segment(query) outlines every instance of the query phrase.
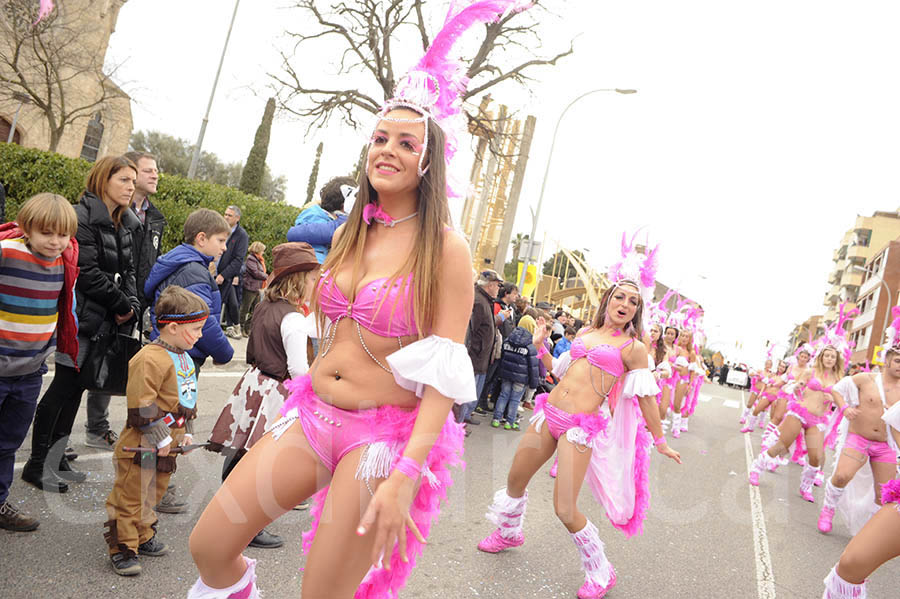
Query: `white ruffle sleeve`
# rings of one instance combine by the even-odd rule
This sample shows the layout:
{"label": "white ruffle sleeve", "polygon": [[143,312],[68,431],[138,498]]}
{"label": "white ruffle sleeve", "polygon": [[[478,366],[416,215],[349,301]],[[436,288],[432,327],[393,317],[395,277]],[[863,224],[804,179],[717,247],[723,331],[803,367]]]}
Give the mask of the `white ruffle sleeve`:
{"label": "white ruffle sleeve", "polygon": [[553,375],[560,379],[564,376],[572,362],[571,356],[569,351],[565,351],[557,358],[553,358],[552,361],[553,366],[551,371]]}
{"label": "white ruffle sleeve", "polygon": [[[898,402],[883,412],[882,419],[888,426],[896,431],[900,431],[900,402]],[[890,445],[899,456],[900,454],[900,450],[892,433],[892,431],[888,430],[887,438]]]}
{"label": "white ruffle sleeve", "polygon": [[399,386],[413,392],[419,397],[423,397],[426,385],[432,387],[440,394],[453,399],[456,404],[465,404],[476,400],[476,391],[472,363],[465,346],[443,337],[432,335],[413,343],[387,356],[386,359]]}
{"label": "white ruffle sleeve", "polygon": [[626,373],[621,393],[622,398],[654,396],[660,393],[660,389],[655,378],[649,368],[630,370]]}
{"label": "white ruffle sleeve", "polygon": [[859,390],[856,384],[853,380],[851,376],[846,376],[833,386],[833,390],[841,395],[844,401],[848,406],[855,407],[859,406]]}
{"label": "white ruffle sleeve", "polygon": [[681,368],[688,367],[689,363],[686,357],[684,356],[678,356],[675,362],[675,366]]}

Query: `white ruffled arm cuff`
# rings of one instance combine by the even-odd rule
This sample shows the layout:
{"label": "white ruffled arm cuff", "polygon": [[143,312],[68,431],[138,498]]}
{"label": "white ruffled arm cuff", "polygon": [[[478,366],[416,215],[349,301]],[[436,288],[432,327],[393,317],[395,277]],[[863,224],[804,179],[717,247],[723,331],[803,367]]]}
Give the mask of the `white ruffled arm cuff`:
{"label": "white ruffled arm cuff", "polygon": [[687,358],[683,356],[678,356],[675,362],[675,366],[681,368],[690,366],[689,365]]}
{"label": "white ruffled arm cuff", "polygon": [[660,389],[653,374],[649,369],[644,368],[632,370],[626,373],[621,394],[623,398],[655,396],[660,393]]}
{"label": "white ruffled arm cuff", "polygon": [[419,399],[423,397],[426,386],[430,386],[443,396],[453,399],[456,404],[464,404],[477,400],[472,362],[464,345],[442,337],[432,335],[408,345],[386,357],[397,384],[404,389],[415,392]]}
{"label": "white ruffled arm cuff", "polygon": [[859,404],[859,390],[856,384],[853,380],[851,376],[846,376],[833,386],[833,390],[841,395],[846,405],[850,407],[857,407]]}
{"label": "white ruffled arm cuff", "polygon": [[553,358],[552,361],[553,366],[551,370],[552,374],[559,379],[563,377],[572,361],[570,351],[565,351],[557,358]]}

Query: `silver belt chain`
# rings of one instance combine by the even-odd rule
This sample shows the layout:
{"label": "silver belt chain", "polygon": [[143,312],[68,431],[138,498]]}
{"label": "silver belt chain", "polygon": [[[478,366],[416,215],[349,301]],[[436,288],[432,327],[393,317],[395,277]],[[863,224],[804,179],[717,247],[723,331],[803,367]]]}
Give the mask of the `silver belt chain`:
{"label": "silver belt chain", "polygon": [[[333,345],[336,335],[337,324],[346,317],[346,314],[342,314],[331,323],[325,334],[324,342],[324,346],[321,353],[322,357],[326,356]],[[370,358],[380,367],[389,374],[393,374],[392,370],[383,364],[370,350],[367,346],[364,340],[359,322],[351,318],[355,324],[361,345]],[[402,338],[397,336],[399,348],[403,350]]]}

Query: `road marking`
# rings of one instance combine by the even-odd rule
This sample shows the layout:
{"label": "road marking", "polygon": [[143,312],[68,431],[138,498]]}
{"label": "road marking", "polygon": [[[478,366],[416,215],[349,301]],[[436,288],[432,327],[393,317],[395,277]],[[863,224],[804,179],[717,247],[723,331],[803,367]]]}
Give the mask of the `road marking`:
{"label": "road marking", "polygon": [[698,395],[698,400],[705,403],[711,401],[712,397],[707,395],[701,394]]}
{"label": "road marking", "polygon": [[741,404],[735,400],[728,399],[723,401],[723,406],[727,408],[739,408]]}
{"label": "road marking", "polygon": [[[761,499],[758,487],[748,484],[751,508],[751,515],[753,527],[753,538],[756,561],[758,595],[759,599],[775,599],[776,595],[773,569],[771,560],[764,516],[761,503]],[[748,475],[753,461],[753,452],[750,440],[750,435],[744,435],[747,469]]]}

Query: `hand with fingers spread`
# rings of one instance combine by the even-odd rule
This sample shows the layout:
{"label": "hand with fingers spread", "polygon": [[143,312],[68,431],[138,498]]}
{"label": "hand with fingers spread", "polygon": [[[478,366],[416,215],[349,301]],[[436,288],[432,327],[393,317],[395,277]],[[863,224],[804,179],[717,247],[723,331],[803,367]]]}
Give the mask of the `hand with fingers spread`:
{"label": "hand with fingers spread", "polygon": [[426,543],[423,536],[408,513],[416,490],[416,482],[395,470],[390,477],[378,486],[357,528],[357,535],[375,534],[372,552],[372,563],[374,567],[382,567],[389,570],[392,552],[395,546],[399,545],[399,554],[403,562],[408,562],[406,528],[410,530],[419,542]]}

